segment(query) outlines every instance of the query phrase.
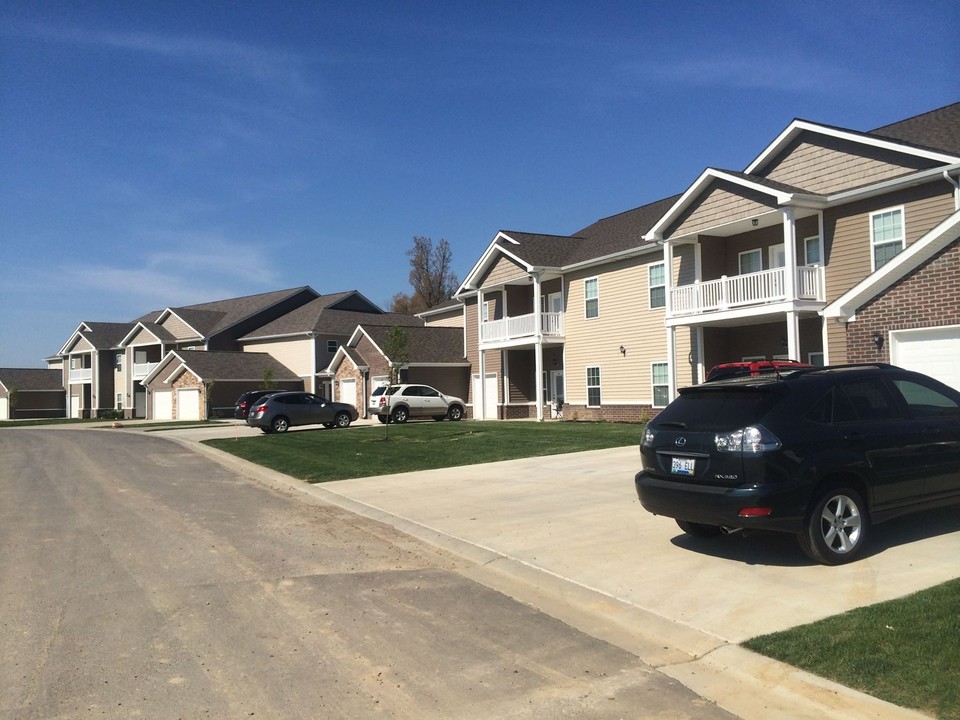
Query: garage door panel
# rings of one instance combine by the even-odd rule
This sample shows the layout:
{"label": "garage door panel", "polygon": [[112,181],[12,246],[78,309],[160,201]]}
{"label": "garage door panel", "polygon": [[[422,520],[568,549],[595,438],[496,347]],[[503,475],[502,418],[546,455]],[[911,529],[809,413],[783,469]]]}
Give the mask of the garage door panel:
{"label": "garage door panel", "polygon": [[960,325],[941,328],[930,328],[906,331],[896,331],[891,333],[891,360],[892,364],[929,375],[960,391]]}
{"label": "garage door panel", "polygon": [[173,412],[172,391],[154,391],[153,414],[155,420],[173,420]]}
{"label": "garage door panel", "polygon": [[193,389],[184,389],[178,390],[177,399],[177,419],[182,420],[200,420],[200,394],[199,390]]}

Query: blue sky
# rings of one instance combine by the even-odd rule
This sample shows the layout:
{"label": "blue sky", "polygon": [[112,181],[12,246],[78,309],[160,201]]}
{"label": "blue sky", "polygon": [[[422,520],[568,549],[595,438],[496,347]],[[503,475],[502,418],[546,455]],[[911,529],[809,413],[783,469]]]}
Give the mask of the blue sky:
{"label": "blue sky", "polygon": [[706,166],[742,170],[795,116],[863,131],[960,100],[960,4],[953,0],[849,2],[453,2],[7,2],[0,17],[0,367],[41,367],[82,321],[128,321],[151,310],[305,285],[324,293],[355,289],[386,308],[395,292],[409,292],[407,250],[416,234],[449,241],[461,280],[500,228],[566,235],[602,218],[683,191]]}

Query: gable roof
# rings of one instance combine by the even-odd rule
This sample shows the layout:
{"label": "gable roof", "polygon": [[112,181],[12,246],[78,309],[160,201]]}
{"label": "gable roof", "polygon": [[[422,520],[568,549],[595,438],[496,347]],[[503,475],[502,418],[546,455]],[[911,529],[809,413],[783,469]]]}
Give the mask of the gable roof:
{"label": "gable roof", "polygon": [[822,316],[848,321],[855,319],[856,312],[867,302],[884,291],[947,247],[960,239],[960,209],[944,220],[928,233],[910,245],[888,262],[824,308],[822,312]]}
{"label": "gable roof", "polygon": [[[464,355],[464,332],[462,328],[429,326],[403,327],[408,339],[409,365],[464,365],[469,363]],[[365,335],[373,344],[381,355],[389,360],[383,350],[387,344],[391,327],[364,324],[357,327],[348,344],[355,348],[361,335]],[[364,364],[370,365],[370,358],[364,357],[361,352],[360,357]]]}
{"label": "gable roof", "polygon": [[74,345],[77,340],[83,338],[95,351],[111,350],[119,347],[120,343],[132,328],[132,323],[81,322],[77,328],[59,350],[57,354],[61,355],[67,353],[70,346]]}
{"label": "gable roof", "polygon": [[158,378],[168,378],[177,376],[188,369],[202,381],[230,380],[259,381],[263,379],[265,371],[270,370],[275,381],[301,379],[291,370],[267,353],[218,351],[171,350],[141,382],[144,386]]}
{"label": "gable roof", "polygon": [[349,336],[359,324],[379,324],[409,326],[423,325],[423,321],[412,315],[385,312],[355,291],[327,295],[323,295],[242,337],[241,341],[261,340],[304,335],[340,335]]}
{"label": "gable roof", "polygon": [[893,139],[924,148],[937,149],[960,157],[960,102],[958,102],[870,131],[869,135]]}
{"label": "gable roof", "polygon": [[9,392],[15,388],[19,392],[64,390],[63,383],[63,374],[60,370],[52,369],[17,368],[0,368],[0,386]]}
{"label": "gable roof", "polygon": [[154,311],[141,317],[136,321],[158,323],[172,315],[179,318],[197,333],[197,338],[208,338],[239,324],[272,307],[301,295],[318,297],[317,292],[307,285],[295,288],[209,302],[186,306],[170,307],[158,312]]}

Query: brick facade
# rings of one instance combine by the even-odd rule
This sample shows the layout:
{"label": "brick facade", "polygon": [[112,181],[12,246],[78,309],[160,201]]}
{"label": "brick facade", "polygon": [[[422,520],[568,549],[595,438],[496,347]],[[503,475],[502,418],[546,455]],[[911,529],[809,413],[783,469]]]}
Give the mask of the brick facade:
{"label": "brick facade", "polygon": [[[847,362],[890,362],[888,335],[890,331],[953,325],[960,325],[960,240],[945,249],[892,286],[887,292],[872,299],[857,311],[857,320],[846,326]],[[878,350],[874,341],[875,333],[884,338],[883,347]]]}

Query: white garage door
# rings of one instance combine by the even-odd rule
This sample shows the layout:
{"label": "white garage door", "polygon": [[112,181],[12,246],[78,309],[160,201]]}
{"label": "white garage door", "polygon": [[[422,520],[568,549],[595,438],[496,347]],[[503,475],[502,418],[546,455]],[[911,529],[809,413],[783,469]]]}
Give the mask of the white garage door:
{"label": "white garage door", "polygon": [[356,406],[357,404],[356,387],[356,379],[340,380],[338,402],[347,403]]}
{"label": "white garage door", "polygon": [[200,420],[200,393],[198,389],[181,389],[177,391],[177,419],[182,420]]}
{"label": "white garage door", "polygon": [[9,409],[8,398],[4,397],[0,399],[0,420],[9,420],[9,414],[8,416]]}
{"label": "white garage door", "polygon": [[[484,398],[483,419],[497,419],[497,404],[498,400],[497,389],[497,374],[487,374],[485,379],[484,388]],[[478,411],[480,404],[480,382],[479,375],[474,375],[472,379],[473,403],[474,418],[478,418]]]}
{"label": "white garage door", "polygon": [[153,403],[153,418],[157,420],[173,420],[173,414],[172,391],[155,391]]}
{"label": "white garage door", "polygon": [[890,340],[891,362],[895,365],[926,374],[960,390],[960,326],[945,327],[891,332]]}

